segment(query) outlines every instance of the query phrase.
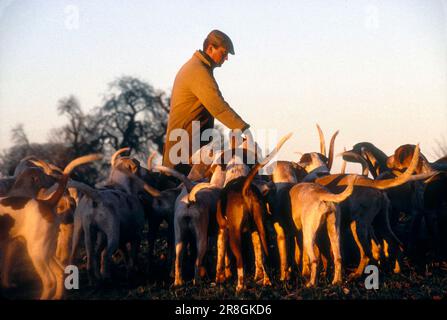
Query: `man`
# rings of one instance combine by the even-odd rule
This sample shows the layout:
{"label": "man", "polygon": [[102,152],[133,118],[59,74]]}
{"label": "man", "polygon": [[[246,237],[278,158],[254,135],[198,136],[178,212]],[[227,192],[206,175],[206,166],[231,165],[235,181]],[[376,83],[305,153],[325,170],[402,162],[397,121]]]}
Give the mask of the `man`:
{"label": "man", "polygon": [[[193,136],[193,120],[199,125],[200,136],[203,131],[214,127],[214,117],[230,129],[239,129],[244,132],[249,126],[229,105],[222,96],[213,74],[214,67],[220,67],[228,58],[228,53],[235,54],[231,39],[224,33],[218,30],[213,30],[208,35],[203,44],[203,50],[196,51],[190,60],[184,64],[176,76],[172,92],[166,139],[163,155],[163,165],[178,170],[187,175],[191,167],[190,156],[197,150],[192,149],[194,139],[198,139],[197,147],[203,146],[207,141],[202,142],[199,136]],[[180,156],[179,150],[173,148],[179,141],[174,133],[176,129],[184,129],[188,134],[188,143],[189,155],[183,157],[180,164],[175,163]],[[170,140],[170,133],[173,134]]]}

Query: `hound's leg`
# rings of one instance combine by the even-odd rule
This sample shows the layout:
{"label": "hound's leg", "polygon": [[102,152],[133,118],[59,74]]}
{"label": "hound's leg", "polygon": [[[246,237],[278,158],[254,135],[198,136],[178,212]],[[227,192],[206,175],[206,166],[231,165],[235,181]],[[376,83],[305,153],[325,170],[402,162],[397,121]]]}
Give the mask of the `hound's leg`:
{"label": "hound's leg", "polygon": [[240,230],[229,230],[229,234],[233,235],[229,238],[230,247],[236,259],[237,273],[238,278],[236,290],[236,293],[238,293],[245,289],[244,279],[243,260],[241,251],[241,237]]}
{"label": "hound's leg", "polygon": [[[147,232],[148,249],[149,270],[151,272],[150,268],[154,261],[154,248],[156,237],[158,233],[159,228],[161,221],[161,219],[156,219],[152,217],[150,217],[148,223],[148,234]],[[172,246],[168,246],[169,249]]]}
{"label": "hound's leg", "polygon": [[107,239],[107,243],[106,248],[102,251],[101,258],[101,276],[103,280],[111,280],[111,269],[112,255],[117,251],[119,247],[120,231],[119,226],[119,222],[114,221],[113,223],[114,227],[109,229],[105,235]]}
{"label": "hound's leg", "polygon": [[73,237],[72,241],[71,252],[68,264],[73,265],[75,261],[76,252],[79,245],[83,229],[82,226],[82,221],[79,213],[75,211],[73,227]]}
{"label": "hound's leg", "polygon": [[374,231],[374,228],[370,227],[369,228],[369,233],[371,236],[371,248],[373,258],[380,264],[381,256],[381,247],[380,242],[377,238]]}
{"label": "hound's leg", "polygon": [[41,295],[39,299],[44,300],[50,299],[55,288],[55,279],[44,256],[42,256],[43,250],[39,244],[28,244],[27,247],[29,256],[36,271],[38,275],[42,282],[42,291]]}
{"label": "hound's leg", "polygon": [[184,249],[184,243],[183,241],[179,239],[176,243],[175,250],[176,250],[175,269],[175,279],[174,286],[179,286],[183,285],[183,281],[181,272],[182,270],[182,265]]}
{"label": "hound's leg", "polygon": [[327,231],[329,236],[334,263],[334,277],[332,283],[333,285],[342,283],[342,267],[340,247],[340,231],[339,222],[337,218],[336,212],[332,211],[328,215],[326,219]]}
{"label": "hound's leg", "polygon": [[277,236],[277,244],[279,252],[280,262],[280,281],[284,281],[288,280],[290,275],[288,271],[287,254],[287,249],[286,238],[283,227],[278,223],[280,222],[275,222],[274,224],[274,228],[276,232]]}
{"label": "hound's leg", "polygon": [[70,250],[72,246],[72,242],[74,229],[74,223],[68,224],[60,224],[59,228],[59,232],[57,240],[57,244],[56,255],[57,259],[61,262],[62,265],[67,265],[70,258]]}
{"label": "hound's leg", "polygon": [[167,246],[168,244],[167,251],[167,265],[169,266],[170,270],[170,276],[174,278],[175,268],[175,233],[173,225],[175,223],[173,221],[169,222],[168,221],[168,225]]}
{"label": "hound's leg", "polygon": [[216,275],[216,283],[223,283],[225,280],[224,266],[225,262],[226,254],[227,228],[219,228],[217,240],[217,254]]}
{"label": "hound's leg", "polygon": [[317,266],[317,258],[315,255],[314,249],[315,237],[315,233],[318,228],[310,226],[303,229],[303,248],[305,253],[308,257],[310,266],[310,280],[306,283],[306,287],[311,287],[315,286],[316,282]]}
{"label": "hound's leg", "polygon": [[350,225],[351,231],[355,241],[359,249],[360,253],[360,262],[355,272],[354,272],[349,275],[349,279],[354,279],[362,276],[363,272],[365,268],[369,262],[369,258],[366,253],[365,250],[368,246],[367,240],[366,229],[362,224],[356,221],[352,221]]}
{"label": "hound's leg", "polygon": [[201,279],[205,277],[206,271],[203,265],[203,259],[207,250],[207,221],[199,226],[200,221],[195,221],[197,222],[194,226],[196,242],[197,251],[197,255],[195,263],[195,271],[194,284],[196,285]]}
{"label": "hound's leg", "polygon": [[11,283],[11,278],[10,280],[11,272],[11,268],[12,258],[14,251],[14,250],[17,245],[17,240],[6,240],[7,242],[2,245],[4,252],[1,270],[1,283],[3,288],[11,288],[15,287],[15,284]]}
{"label": "hound's leg", "polygon": [[175,241],[175,277],[174,286],[180,286],[184,284],[182,277],[182,268],[185,242],[187,239],[184,238],[188,230],[188,223],[183,220],[181,216],[179,216],[174,219]]}
{"label": "hound's leg", "polygon": [[255,258],[255,270],[256,268],[255,276],[254,280],[257,281],[262,279],[262,285],[264,286],[271,285],[271,282],[267,273],[264,266],[263,260],[263,256],[260,238],[259,234],[257,231],[253,231],[251,235],[254,250]]}
{"label": "hound's leg", "polygon": [[226,250],[225,255],[225,279],[227,280],[231,279],[232,275],[231,266],[231,262],[228,250]]}
{"label": "hound's leg", "polygon": [[100,277],[98,270],[95,270],[97,265],[96,259],[96,255],[94,251],[93,243],[93,239],[92,238],[93,234],[91,230],[90,224],[85,224],[84,227],[84,240],[87,258],[87,272],[88,270],[89,281],[90,285],[94,285],[97,279],[101,278]]}
{"label": "hound's leg", "polygon": [[328,259],[320,250],[317,244],[314,244],[314,252],[317,259],[317,267],[319,264],[320,260],[321,260],[323,267],[323,275],[325,276],[327,272]]}
{"label": "hound's leg", "polygon": [[309,257],[305,248],[304,243],[304,236],[303,238],[303,255],[302,272],[302,276],[306,278],[309,277],[310,277],[311,272],[310,269],[310,262]]}
{"label": "hound's leg", "polygon": [[52,299],[60,300],[63,296],[64,292],[64,272],[63,267],[60,263],[57,258],[51,258],[49,265],[52,272],[55,276],[56,278],[56,291]]}
{"label": "hound's leg", "polygon": [[100,273],[101,275],[106,273],[104,268],[106,257],[106,250],[107,242],[106,235],[102,232],[98,232],[94,251],[96,256],[100,255]]}
{"label": "hound's leg", "polygon": [[[298,267],[301,265],[301,252],[298,239],[298,236],[295,236],[294,238],[295,246],[294,257],[297,268]],[[304,263],[303,264],[304,266]]]}

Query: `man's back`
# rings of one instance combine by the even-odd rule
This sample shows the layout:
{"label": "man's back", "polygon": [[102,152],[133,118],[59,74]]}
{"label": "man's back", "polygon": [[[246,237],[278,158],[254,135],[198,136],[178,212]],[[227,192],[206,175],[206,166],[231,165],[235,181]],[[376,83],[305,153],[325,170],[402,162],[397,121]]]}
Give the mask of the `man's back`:
{"label": "man's back", "polygon": [[[200,135],[205,129],[213,128],[215,117],[230,129],[239,129],[244,130],[249,127],[233,110],[225,101],[222,96],[213,75],[214,62],[204,52],[196,51],[190,60],[184,64],[177,74],[174,84],[171,100],[171,108],[169,116],[167,132],[163,158],[163,165],[173,168],[177,161],[171,157],[185,160],[185,157],[181,158],[178,152],[174,155],[170,154],[171,148],[178,143],[177,135],[173,136],[174,141],[169,141],[170,134],[176,129],[183,129],[188,134],[189,152],[187,156],[188,162],[190,157],[195,150],[192,150],[192,141],[195,141],[197,147],[202,146],[204,142],[200,141]],[[193,121],[197,121],[200,129],[198,132],[193,132]],[[183,139],[181,143],[186,143]]]}

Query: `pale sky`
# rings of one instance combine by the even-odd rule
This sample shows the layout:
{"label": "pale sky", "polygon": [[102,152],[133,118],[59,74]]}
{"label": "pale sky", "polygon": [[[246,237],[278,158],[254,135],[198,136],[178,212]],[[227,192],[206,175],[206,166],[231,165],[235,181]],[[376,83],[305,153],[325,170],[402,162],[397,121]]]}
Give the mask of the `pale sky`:
{"label": "pale sky", "polygon": [[[232,38],[236,53],[220,68],[214,71],[225,100],[255,129],[277,129],[279,135],[292,131],[294,135],[281,152],[281,159],[297,159],[295,152],[318,151],[319,144],[315,124],[319,123],[329,140],[334,130],[341,130],[336,142],[336,153],[361,141],[370,141],[390,155],[401,144],[419,142],[423,153],[432,161],[435,140],[447,135],[447,2],[440,0],[385,0],[233,1],[102,1],[0,0],[0,149],[10,147],[10,130],[18,123],[23,123],[31,142],[44,142],[51,128],[62,125],[64,120],[55,113],[58,100],[73,93],[78,98],[84,111],[100,105],[108,83],[122,75],[132,75],[147,81],[156,88],[170,92],[177,71],[201,45],[208,32],[217,27]],[[334,166],[335,171],[341,166],[338,158]]]}

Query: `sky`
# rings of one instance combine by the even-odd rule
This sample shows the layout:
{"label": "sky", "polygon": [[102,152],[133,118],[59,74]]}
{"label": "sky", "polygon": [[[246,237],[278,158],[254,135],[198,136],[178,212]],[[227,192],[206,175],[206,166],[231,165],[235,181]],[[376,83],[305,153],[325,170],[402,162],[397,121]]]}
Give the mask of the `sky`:
{"label": "sky", "polygon": [[[0,149],[11,147],[10,132],[18,123],[22,123],[31,142],[45,142],[51,129],[65,124],[65,119],[57,115],[56,107],[59,100],[72,94],[78,98],[85,113],[101,104],[111,82],[119,76],[128,75],[139,77],[157,88],[170,93],[176,73],[200,46],[210,30],[219,29],[231,36],[236,54],[215,71],[215,77],[226,100],[254,130],[274,130],[280,136],[288,132],[295,134],[281,150],[280,159],[297,160],[297,152],[318,151],[319,141],[315,124],[319,123],[326,135],[327,142],[334,130],[340,130],[336,143],[336,154],[360,141],[370,141],[389,155],[399,146],[408,143],[420,143],[422,152],[431,160],[435,160],[436,141],[447,135],[447,0],[391,0],[231,1],[135,1],[0,0]],[[339,157],[334,163],[334,171],[341,166]]]}

